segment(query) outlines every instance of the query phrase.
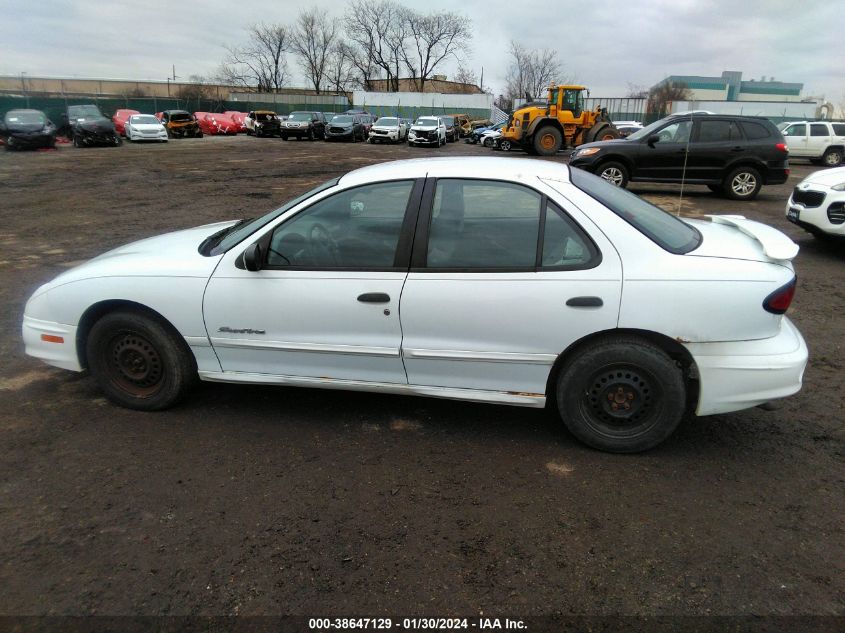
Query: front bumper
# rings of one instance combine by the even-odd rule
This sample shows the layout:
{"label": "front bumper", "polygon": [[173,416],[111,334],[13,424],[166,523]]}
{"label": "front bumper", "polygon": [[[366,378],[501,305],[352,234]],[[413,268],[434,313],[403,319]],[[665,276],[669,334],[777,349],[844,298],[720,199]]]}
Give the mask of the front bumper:
{"label": "front bumper", "polygon": [[684,344],[693,357],[699,374],[700,388],[697,415],[709,415],[741,410],[795,394],[800,390],[808,356],[808,349],[801,334],[788,318],[783,317],[780,332],[774,337],[759,340],[710,343],[688,343]]}
{"label": "front bumper", "polygon": [[349,130],[341,132],[334,132],[328,129],[325,134],[325,140],[355,140],[355,134],[353,130]]}
{"label": "front bumper", "polygon": [[838,236],[845,236],[845,222],[836,224],[831,221],[829,212],[832,206],[835,211],[834,219],[842,216],[845,208],[845,200],[836,198],[829,193],[821,206],[808,208],[790,198],[786,206],[786,216],[789,221],[812,233],[823,233]]}
{"label": "front bumper", "polygon": [[414,144],[422,144],[437,145],[441,142],[438,136],[432,138],[409,135],[408,142]]}
{"label": "front bumper", "polygon": [[48,147],[53,147],[55,144],[55,134],[43,133],[22,134],[12,133],[5,139],[5,143],[11,148],[16,149],[34,149]]}
{"label": "front bumper", "polygon": [[370,131],[369,136],[370,140],[383,140],[395,142],[399,140],[399,135],[397,131],[386,132],[382,132]]}
{"label": "front bumper", "polygon": [[39,359],[50,365],[65,369],[76,371],[82,371],[76,348],[76,340],[77,326],[36,319],[24,314],[22,332],[26,354]]}

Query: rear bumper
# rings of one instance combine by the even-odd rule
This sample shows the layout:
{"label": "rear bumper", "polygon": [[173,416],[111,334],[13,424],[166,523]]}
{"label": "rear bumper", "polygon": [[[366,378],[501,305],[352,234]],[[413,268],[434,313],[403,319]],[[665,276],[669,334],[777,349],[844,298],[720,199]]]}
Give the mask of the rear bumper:
{"label": "rear bumper", "polygon": [[[76,348],[76,326],[41,320],[24,315],[22,328],[22,332],[26,354],[39,359],[50,365],[65,369],[76,371],[82,371]],[[50,342],[59,340],[63,342]]]}
{"label": "rear bumper", "polygon": [[802,336],[788,318],[783,317],[780,331],[776,336],[760,340],[711,343],[689,343],[684,345],[694,358],[700,377],[700,390],[696,415],[709,415],[741,410],[795,394],[800,390],[808,356],[808,349]]}

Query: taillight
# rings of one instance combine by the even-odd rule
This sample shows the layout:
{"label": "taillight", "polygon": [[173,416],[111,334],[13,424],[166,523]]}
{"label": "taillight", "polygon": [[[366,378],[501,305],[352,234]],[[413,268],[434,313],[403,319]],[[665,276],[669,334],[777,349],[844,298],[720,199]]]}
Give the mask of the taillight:
{"label": "taillight", "polygon": [[784,314],[788,309],[794,297],[796,291],[797,277],[793,277],[788,283],[774,291],[764,300],[763,305],[764,309],[769,312],[775,314]]}
{"label": "taillight", "polygon": [[785,143],[777,143],[776,145],[776,149],[783,152],[788,153],[788,145]]}

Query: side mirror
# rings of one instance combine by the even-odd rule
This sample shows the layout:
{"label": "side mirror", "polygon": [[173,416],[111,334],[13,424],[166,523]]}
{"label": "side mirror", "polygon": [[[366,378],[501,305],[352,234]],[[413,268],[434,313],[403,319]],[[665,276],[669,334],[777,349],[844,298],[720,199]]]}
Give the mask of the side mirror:
{"label": "side mirror", "polygon": [[244,268],[249,271],[254,272],[261,270],[262,264],[262,253],[260,245],[257,243],[253,243],[243,252],[242,257]]}
{"label": "side mirror", "polygon": [[660,139],[659,135],[652,135],[647,139],[647,143],[649,147],[654,147],[654,144],[660,141]]}

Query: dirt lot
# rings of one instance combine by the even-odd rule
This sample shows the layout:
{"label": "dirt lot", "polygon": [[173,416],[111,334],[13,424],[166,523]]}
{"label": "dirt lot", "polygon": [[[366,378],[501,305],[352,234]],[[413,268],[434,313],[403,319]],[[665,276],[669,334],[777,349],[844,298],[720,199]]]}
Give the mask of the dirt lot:
{"label": "dirt lot", "polygon": [[[799,242],[799,292],[790,314],[807,339],[812,354],[803,391],[774,411],[754,410],[686,421],[668,443],[642,456],[613,456],[584,448],[544,411],[424,399],[287,388],[202,385],[177,409],[153,415],[118,409],[105,401],[90,378],[48,367],[24,356],[19,330],[25,300],[37,286],[72,265],[122,243],[174,229],[264,212],[318,182],[360,166],[393,158],[490,153],[462,143],[437,149],[296,142],[242,137],[177,140],[168,145],[0,154],[0,295],[3,299],[0,386],[0,614],[283,614],[318,615],[451,614],[828,615],[845,613],[845,447],[842,343],[845,338],[845,255],[840,247],[825,246],[786,222],[782,210],[791,188],[815,167],[796,160],[789,184],[766,188],[754,203],[732,203],[700,187],[688,187],[684,211],[741,213],[779,227]],[[669,209],[678,205],[678,187],[632,185],[632,189]]]}

